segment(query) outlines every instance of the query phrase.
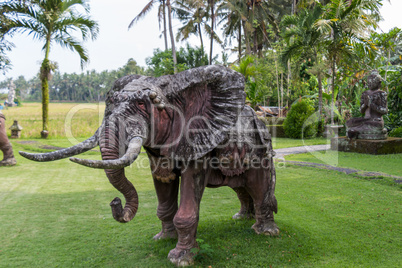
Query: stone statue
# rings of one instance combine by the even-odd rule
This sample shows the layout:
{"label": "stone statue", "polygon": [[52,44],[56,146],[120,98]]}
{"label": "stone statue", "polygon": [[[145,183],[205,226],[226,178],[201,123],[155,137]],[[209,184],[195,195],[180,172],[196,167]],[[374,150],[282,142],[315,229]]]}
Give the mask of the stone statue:
{"label": "stone statue", "polygon": [[10,106],[15,106],[14,100],[15,96],[15,91],[16,87],[12,80],[11,80],[8,86],[9,91],[8,92],[7,105]]}
{"label": "stone statue", "polygon": [[9,166],[14,165],[16,164],[16,160],[14,157],[13,153],[12,146],[8,139],[5,126],[5,117],[0,110],[0,149],[3,153],[3,159],[4,160],[0,161],[0,166]]}
{"label": "stone statue", "polygon": [[72,156],[89,150],[99,145],[103,160],[94,160],[70,158],[73,162],[89,167],[104,169],[109,181],[124,195],[126,202],[123,209],[120,198],[115,198],[111,203],[113,218],[122,223],[130,222],[134,217],[139,205],[137,193],[132,183],[126,179],[124,168],[131,165],[137,159],[142,146],[146,150],[150,163],[151,170],[158,201],[157,215],[161,222],[161,231],[155,235],[154,239],[178,238],[178,242],[168,255],[171,262],[179,266],[192,265],[194,254],[192,249],[198,247],[196,239],[200,208],[200,203],[205,187],[229,186],[235,191],[240,202],[241,210],[232,217],[236,219],[252,218],[256,221],[252,227],[257,234],[278,235],[280,231],[274,221],[274,215],[277,211],[277,202],[274,194],[276,179],[271,138],[268,130],[251,108],[245,105],[244,78],[241,74],[222,66],[204,66],[176,74],[156,78],[136,75],[125,76],[117,80],[107,95],[104,122],[91,138],[75,146],[50,153],[41,154],[19,153],[24,157],[37,161],[52,161]]}
{"label": "stone statue", "polygon": [[388,112],[387,105],[387,93],[381,90],[380,89],[382,79],[378,72],[378,71],[373,70],[367,79],[367,85],[368,89],[362,93],[361,99],[360,112],[365,116],[357,118],[352,118],[346,122],[347,131],[347,135],[349,138],[375,140],[383,140],[387,138],[387,132],[384,126],[384,122],[382,116]]}

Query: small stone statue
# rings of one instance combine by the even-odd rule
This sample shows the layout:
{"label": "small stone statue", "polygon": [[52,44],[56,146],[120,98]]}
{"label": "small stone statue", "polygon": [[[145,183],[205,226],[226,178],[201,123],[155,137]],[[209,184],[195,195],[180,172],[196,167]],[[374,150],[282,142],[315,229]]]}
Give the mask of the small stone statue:
{"label": "small stone statue", "polygon": [[4,160],[0,161],[0,166],[9,166],[14,165],[16,164],[16,160],[14,157],[11,143],[9,141],[6,133],[5,122],[5,116],[0,112],[0,149],[3,153],[3,159]]}
{"label": "small stone statue", "polygon": [[8,106],[15,106],[14,100],[15,96],[15,91],[16,87],[12,80],[11,80],[8,86],[9,90],[8,94],[7,103]]}
{"label": "small stone statue", "polygon": [[387,139],[387,132],[384,126],[384,122],[382,116],[388,112],[387,105],[387,93],[381,90],[380,90],[382,78],[375,69],[368,77],[367,84],[368,89],[362,93],[360,111],[365,117],[353,118],[346,122],[347,132],[348,139],[354,138],[358,139],[379,140],[383,140]]}

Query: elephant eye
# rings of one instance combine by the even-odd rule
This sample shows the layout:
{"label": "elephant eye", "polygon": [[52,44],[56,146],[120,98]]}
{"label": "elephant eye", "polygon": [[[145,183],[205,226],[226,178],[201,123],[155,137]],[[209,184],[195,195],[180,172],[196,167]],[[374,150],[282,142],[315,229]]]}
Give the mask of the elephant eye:
{"label": "elephant eye", "polygon": [[142,108],[146,107],[145,106],[145,102],[141,100],[139,100],[138,102],[137,100],[137,105]]}

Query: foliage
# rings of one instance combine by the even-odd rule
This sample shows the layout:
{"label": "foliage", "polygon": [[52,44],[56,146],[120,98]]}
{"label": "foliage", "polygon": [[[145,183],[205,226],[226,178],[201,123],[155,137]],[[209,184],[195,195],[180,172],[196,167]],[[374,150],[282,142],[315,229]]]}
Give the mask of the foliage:
{"label": "foliage", "polygon": [[316,136],[317,132],[317,124],[316,119],[314,114],[315,110],[313,106],[311,101],[306,99],[302,99],[292,105],[283,124],[286,136],[293,138],[299,139],[304,138],[310,138]]}
{"label": "foliage", "polygon": [[393,129],[389,134],[390,137],[397,137],[402,138],[402,126],[400,126],[398,127]]}
{"label": "foliage", "polygon": [[[28,4],[21,2],[12,2],[5,5],[7,12],[5,16],[10,21],[7,25],[7,34],[20,33],[27,33],[36,39],[44,43],[43,49],[45,53],[45,56],[40,69],[41,89],[42,93],[42,110],[43,132],[48,132],[48,114],[49,92],[49,81],[51,77],[51,72],[54,71],[55,64],[51,63],[49,59],[50,46],[54,43],[71,50],[77,53],[80,57],[81,63],[81,68],[89,59],[87,53],[80,41],[85,41],[90,38],[96,39],[98,31],[98,25],[85,14],[81,13],[83,8],[85,13],[89,13],[89,7],[86,0],[77,0],[73,1],[65,0],[35,0]],[[80,39],[76,38],[78,32]]]}
{"label": "foliage", "polygon": [[252,56],[247,56],[243,58],[238,65],[235,65],[231,67],[236,71],[240,73],[244,76],[246,81],[248,81],[250,78],[255,76],[256,74],[256,68],[254,64],[254,63],[256,60],[256,58]]}
{"label": "foliage", "polygon": [[[185,48],[181,48],[177,53],[177,63],[176,67],[179,72],[184,70],[201,66],[208,65],[208,59],[205,53],[202,48],[197,47],[193,48],[188,43]],[[173,63],[172,54],[170,50],[164,51],[159,50],[161,49],[155,49],[152,57],[145,59],[148,66],[147,72],[152,75],[158,77],[163,75],[174,74],[174,67]]]}
{"label": "foliage", "polygon": [[12,21],[8,17],[9,10],[11,5],[17,3],[24,4],[22,5],[27,5],[32,2],[29,0],[9,0],[0,2],[0,70],[4,75],[12,66],[11,62],[7,54],[14,46],[14,45],[11,41],[7,40],[12,37],[13,33],[10,28]]}
{"label": "foliage", "polygon": [[203,241],[205,240],[197,238],[196,241],[199,247],[200,248],[194,248],[190,251],[195,254],[196,254],[194,258],[196,261],[200,261],[211,260],[212,256],[214,252],[213,248],[208,244]]}
{"label": "foliage", "polygon": [[[397,71],[393,71],[389,72],[389,82],[388,87],[389,85],[388,102],[388,114],[384,116],[385,126],[390,133],[395,129],[402,127],[402,67],[398,66]],[[399,131],[394,130],[397,132]]]}

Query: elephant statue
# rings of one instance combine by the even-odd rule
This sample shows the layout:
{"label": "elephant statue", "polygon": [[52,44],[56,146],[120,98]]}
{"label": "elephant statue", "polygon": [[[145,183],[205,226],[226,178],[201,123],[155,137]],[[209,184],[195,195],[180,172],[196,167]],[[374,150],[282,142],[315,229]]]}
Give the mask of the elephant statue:
{"label": "elephant statue", "polygon": [[[37,161],[51,161],[76,155],[91,149],[99,145],[103,160],[94,160],[70,158],[71,161],[88,167],[104,169],[111,184],[125,196],[125,205],[123,209],[120,198],[116,197],[111,203],[113,217],[117,222],[126,223],[133,219],[138,209],[138,196],[133,184],[126,178],[124,168],[132,164],[139,155],[141,147],[145,149],[149,159],[154,184],[158,200],[157,216],[161,221],[161,230],[153,239],[177,238],[178,242],[168,255],[171,262],[179,266],[192,265],[194,255],[192,248],[197,248],[196,233],[199,220],[200,203],[205,187],[229,186],[236,192],[241,204],[240,211],[232,217],[236,219],[254,217],[256,221],[252,227],[257,234],[276,235],[280,232],[274,221],[273,212],[277,213],[277,202],[274,194],[276,178],[273,160],[271,137],[268,130],[250,107],[245,106],[244,77],[231,69],[221,66],[213,65],[195,68],[173,75],[168,75],[156,78],[137,75],[129,75],[116,80],[113,87],[107,94],[104,118],[102,124],[92,137],[72,147],[53,152],[41,154],[19,153],[24,157]],[[180,204],[177,203],[180,184]]]}
{"label": "elephant statue", "polygon": [[12,166],[17,164],[16,160],[14,156],[12,147],[11,143],[10,143],[6,132],[5,123],[5,117],[1,111],[0,112],[0,149],[3,153],[3,159],[4,160],[0,161],[0,166]]}

